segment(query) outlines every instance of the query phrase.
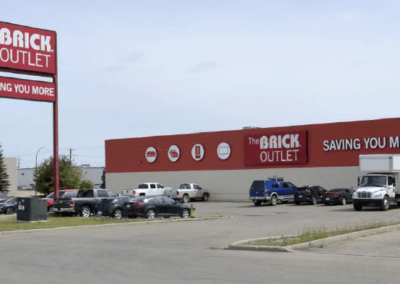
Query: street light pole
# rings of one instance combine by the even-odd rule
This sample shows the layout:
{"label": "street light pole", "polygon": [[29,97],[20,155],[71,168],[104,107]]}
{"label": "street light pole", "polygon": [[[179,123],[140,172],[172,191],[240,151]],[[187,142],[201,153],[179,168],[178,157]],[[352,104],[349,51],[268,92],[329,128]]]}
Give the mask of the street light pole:
{"label": "street light pole", "polygon": [[35,172],[36,176],[35,187],[35,197],[37,194],[37,158],[38,154],[41,149],[44,149],[44,147],[42,147],[37,151],[36,156],[36,163]]}

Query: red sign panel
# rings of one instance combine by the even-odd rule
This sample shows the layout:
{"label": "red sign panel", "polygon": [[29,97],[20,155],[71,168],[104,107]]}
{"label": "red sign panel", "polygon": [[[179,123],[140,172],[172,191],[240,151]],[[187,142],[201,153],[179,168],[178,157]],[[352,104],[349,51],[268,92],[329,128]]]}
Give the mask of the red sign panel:
{"label": "red sign panel", "polygon": [[265,134],[247,135],[244,139],[244,162],[246,166],[257,165],[266,165],[289,164],[303,164],[307,163],[307,131],[300,131],[297,132]]}
{"label": "red sign panel", "polygon": [[0,77],[0,97],[4,97],[18,99],[22,99],[54,102],[56,99],[56,85],[53,83],[16,79],[3,77]]}
{"label": "red sign panel", "polygon": [[54,74],[56,73],[56,33],[53,31],[38,29],[1,22],[0,23],[0,67],[26,71],[35,72]]}

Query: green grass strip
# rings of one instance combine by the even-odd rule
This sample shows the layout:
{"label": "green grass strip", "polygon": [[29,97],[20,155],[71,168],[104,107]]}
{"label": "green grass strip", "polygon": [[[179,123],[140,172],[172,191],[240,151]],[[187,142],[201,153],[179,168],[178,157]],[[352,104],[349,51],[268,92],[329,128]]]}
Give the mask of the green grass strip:
{"label": "green grass strip", "polygon": [[396,225],[400,224],[400,221],[390,221],[388,222],[378,221],[372,223],[351,225],[344,228],[337,228],[332,230],[328,230],[325,226],[317,228],[305,229],[300,235],[294,236],[280,236],[282,237],[264,239],[249,241],[240,245],[261,246],[288,246],[296,244],[304,243],[335,236],[340,235],[361,231],[384,227],[387,226]]}
{"label": "green grass strip", "polygon": [[117,219],[113,218],[95,217],[86,218],[80,217],[48,217],[47,222],[18,222],[14,220],[0,220],[0,232],[9,231],[23,230],[42,229],[48,228],[67,227],[78,226],[95,225],[132,223],[135,222],[148,222],[153,220],[149,220],[141,218],[133,219],[127,218]]}

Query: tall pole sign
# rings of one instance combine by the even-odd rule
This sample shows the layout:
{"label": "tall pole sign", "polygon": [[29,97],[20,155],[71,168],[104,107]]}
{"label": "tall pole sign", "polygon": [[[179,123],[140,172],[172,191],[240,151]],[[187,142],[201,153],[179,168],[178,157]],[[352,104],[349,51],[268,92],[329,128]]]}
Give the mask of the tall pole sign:
{"label": "tall pole sign", "polygon": [[52,77],[53,83],[46,82],[5,77],[0,77],[0,97],[16,99],[49,102],[53,103],[53,145],[54,167],[54,194],[57,199],[59,196],[59,166],[58,143],[58,81],[57,58],[57,35],[55,31],[46,30],[2,22],[0,22],[0,71],[5,72],[24,74],[45,77]]}

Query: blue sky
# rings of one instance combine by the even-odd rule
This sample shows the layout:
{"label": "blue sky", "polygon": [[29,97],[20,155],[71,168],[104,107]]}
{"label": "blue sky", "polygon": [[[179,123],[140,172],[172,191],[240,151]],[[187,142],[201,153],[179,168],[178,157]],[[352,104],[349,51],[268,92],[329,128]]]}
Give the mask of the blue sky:
{"label": "blue sky", "polygon": [[[240,129],[245,126],[268,127],[383,118],[399,116],[400,36],[400,1],[275,1],[239,0],[134,1],[1,1],[0,20],[8,22],[56,31],[58,36],[59,92],[59,153],[67,155],[71,147],[75,163],[104,166],[104,141],[108,139]],[[6,157],[20,157],[20,167],[34,167],[37,149],[43,147],[38,156],[39,163],[52,154],[52,105],[48,103],[14,100],[0,98],[0,142]]]}

